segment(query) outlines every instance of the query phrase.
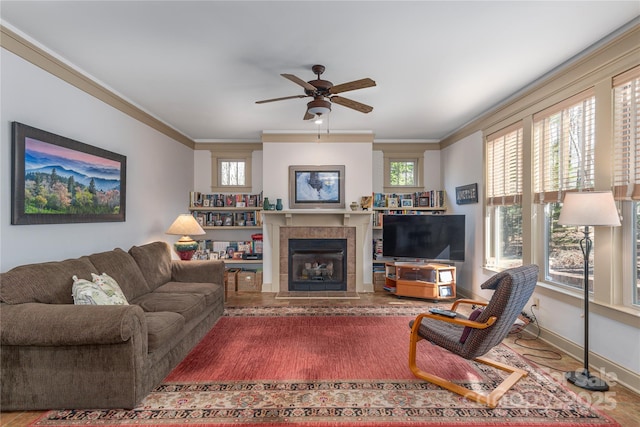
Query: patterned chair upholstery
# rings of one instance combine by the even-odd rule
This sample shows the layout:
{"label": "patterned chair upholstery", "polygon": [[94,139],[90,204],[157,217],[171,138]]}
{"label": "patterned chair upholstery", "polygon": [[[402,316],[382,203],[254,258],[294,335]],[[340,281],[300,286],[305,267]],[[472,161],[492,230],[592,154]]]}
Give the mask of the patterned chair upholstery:
{"label": "patterned chair upholstery", "polygon": [[[450,309],[455,312],[462,303],[485,307],[480,311],[475,312],[472,320],[459,313],[454,319],[436,314],[426,313],[418,315],[416,319],[410,322],[411,331],[409,365],[413,373],[418,377],[434,383],[478,402],[494,407],[505,392],[517,382],[526,372],[482,357],[505,338],[534,291],[538,275],[538,265],[529,265],[506,270],[495,275],[480,286],[484,289],[494,289],[490,302],[486,302],[464,299],[456,300]],[[420,369],[416,364],[417,342],[423,339],[429,341],[465,359],[471,359],[510,372],[510,376],[492,392],[487,395],[478,394]]]}

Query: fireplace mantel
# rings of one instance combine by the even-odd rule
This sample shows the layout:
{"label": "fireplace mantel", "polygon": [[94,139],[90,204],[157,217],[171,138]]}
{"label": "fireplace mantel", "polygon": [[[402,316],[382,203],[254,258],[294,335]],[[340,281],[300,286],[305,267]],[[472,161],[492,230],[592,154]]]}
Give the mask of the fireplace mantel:
{"label": "fireplace mantel", "polygon": [[372,212],[368,211],[356,211],[334,210],[329,209],[323,210],[318,209],[306,210],[301,210],[262,211],[263,221],[270,217],[282,217],[286,226],[293,226],[308,222],[318,223],[318,220],[314,216],[321,216],[320,225],[327,225],[327,222],[333,222],[332,218],[342,223],[343,226],[348,226],[351,224],[357,224],[361,222],[360,218],[364,217],[368,217],[368,222],[370,223]]}
{"label": "fireplace mantel", "polygon": [[[355,292],[373,292],[372,277],[372,250],[371,246],[372,232],[371,225],[372,211],[355,211],[324,209],[295,209],[297,210],[263,211],[262,215],[265,234],[263,264],[265,268],[265,279],[263,290],[269,292],[279,292],[285,290],[283,281],[285,277],[286,265],[282,265],[280,240],[281,230],[290,227],[308,228],[318,232],[323,228],[339,228],[352,227],[355,231],[355,269]],[[269,266],[271,274],[269,279]]]}

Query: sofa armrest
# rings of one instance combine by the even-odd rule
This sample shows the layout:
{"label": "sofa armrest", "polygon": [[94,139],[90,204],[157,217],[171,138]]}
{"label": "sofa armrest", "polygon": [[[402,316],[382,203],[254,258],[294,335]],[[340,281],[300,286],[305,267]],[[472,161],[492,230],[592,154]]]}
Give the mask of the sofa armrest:
{"label": "sofa armrest", "polygon": [[146,343],[147,327],[143,310],[137,305],[85,305],[27,303],[23,304],[0,304],[0,344],[5,345],[59,346],[63,345],[112,344],[125,342],[139,334]]}
{"label": "sofa armrest", "polygon": [[172,280],[178,282],[209,283],[219,284],[224,286],[224,271],[225,269],[224,262],[220,260],[181,261],[177,260],[172,260]]}

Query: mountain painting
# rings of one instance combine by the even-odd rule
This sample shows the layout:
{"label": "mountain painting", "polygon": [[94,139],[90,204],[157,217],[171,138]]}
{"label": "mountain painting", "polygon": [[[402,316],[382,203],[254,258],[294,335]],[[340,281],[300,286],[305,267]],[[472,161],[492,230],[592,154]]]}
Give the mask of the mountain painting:
{"label": "mountain painting", "polygon": [[[92,222],[98,220],[123,220],[123,183],[125,163],[123,156],[23,125],[14,122],[14,141],[17,145],[15,152],[20,154],[21,159],[17,159],[18,168],[14,167],[14,180],[18,181],[17,193],[18,213],[25,217],[46,218],[45,223],[66,222]],[[23,223],[40,223],[40,221],[28,221]]]}

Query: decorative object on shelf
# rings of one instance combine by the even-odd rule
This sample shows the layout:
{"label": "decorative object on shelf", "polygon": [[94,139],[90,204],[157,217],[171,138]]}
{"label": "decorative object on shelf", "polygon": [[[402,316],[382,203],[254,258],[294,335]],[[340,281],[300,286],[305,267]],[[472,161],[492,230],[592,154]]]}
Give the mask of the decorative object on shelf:
{"label": "decorative object on shelf", "polygon": [[360,203],[363,210],[367,210],[372,207],[373,203],[373,196],[363,196],[361,197],[361,201]]}
{"label": "decorative object on shelf", "polygon": [[589,351],[588,341],[589,335],[589,257],[593,243],[590,237],[590,226],[605,226],[612,227],[621,225],[619,216],[612,193],[608,192],[570,192],[565,195],[558,222],[559,225],[576,226],[584,226],[584,238],[580,240],[580,246],[582,250],[584,259],[584,342],[584,363],[582,371],[567,372],[564,377],[571,383],[584,389],[595,391],[606,391],[610,388],[605,381],[590,374],[588,361]]}
{"label": "decorative object on shelf", "polygon": [[411,199],[407,199],[403,198],[402,200],[401,198],[401,207],[413,207],[413,200]]}
{"label": "decorative object on shelf", "polygon": [[190,214],[180,214],[166,232],[166,234],[183,236],[174,244],[175,250],[181,260],[191,260],[195,252],[198,248],[198,243],[189,236],[192,235],[204,235],[206,233],[194,217]]}
{"label": "decorative object on shelf", "polygon": [[289,167],[289,204],[291,209],[302,208],[321,208],[344,209],[345,205],[344,197],[345,191],[345,165],[339,165],[318,166],[310,165],[293,165]]}
{"label": "decorative object on shelf", "polygon": [[268,197],[265,197],[263,201],[263,209],[266,210],[270,210],[270,203]]}
{"label": "decorative object on shelf", "polygon": [[466,185],[457,187],[456,188],[456,204],[460,205],[467,204],[478,203],[478,192],[477,183]]}
{"label": "decorative object on shelf", "polygon": [[[125,221],[126,181],[126,157],[109,151],[13,121],[12,126],[13,152],[11,205],[11,225],[18,225]],[[52,188],[60,186],[60,191],[51,191],[47,197],[39,196],[29,190],[37,181],[41,181],[43,187]],[[101,197],[95,197],[91,203],[81,202],[90,193],[99,193]],[[78,191],[66,192],[68,187]]]}
{"label": "decorative object on shelf", "polygon": [[356,211],[357,210],[359,206],[357,202],[353,201],[355,202],[351,202],[350,207],[352,211]]}
{"label": "decorative object on shelf", "polygon": [[278,198],[276,201],[276,210],[281,211],[283,208],[282,199]]}

